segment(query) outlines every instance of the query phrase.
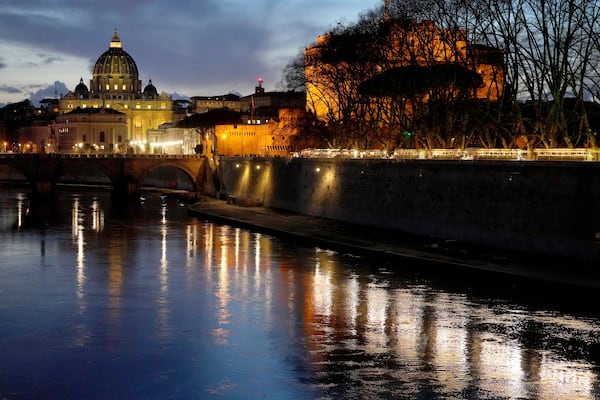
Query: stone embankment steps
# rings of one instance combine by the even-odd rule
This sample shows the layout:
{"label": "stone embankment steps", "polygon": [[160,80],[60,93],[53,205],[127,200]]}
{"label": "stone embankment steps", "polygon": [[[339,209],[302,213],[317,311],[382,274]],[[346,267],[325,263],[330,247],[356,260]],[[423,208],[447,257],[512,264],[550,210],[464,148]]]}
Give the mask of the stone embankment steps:
{"label": "stone embankment steps", "polygon": [[600,278],[584,271],[576,273],[568,265],[556,265],[556,260],[542,259],[536,260],[524,255],[522,259],[518,254],[503,255],[494,253],[484,249],[475,248],[460,244],[402,235],[354,225],[338,221],[288,212],[264,207],[247,207],[229,204],[225,201],[208,198],[204,198],[189,207],[190,214],[204,217],[208,219],[256,230],[276,236],[336,250],[410,260],[436,267],[448,266],[468,271],[490,273],[595,290],[600,290]]}

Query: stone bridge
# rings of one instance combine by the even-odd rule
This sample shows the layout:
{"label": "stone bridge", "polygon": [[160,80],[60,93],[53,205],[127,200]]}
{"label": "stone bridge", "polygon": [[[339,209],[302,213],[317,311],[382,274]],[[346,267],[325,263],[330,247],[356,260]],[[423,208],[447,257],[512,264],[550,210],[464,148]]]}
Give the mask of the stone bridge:
{"label": "stone bridge", "polygon": [[103,172],[110,181],[115,195],[123,197],[136,196],[139,192],[140,186],[145,177],[158,168],[169,167],[181,170],[190,178],[195,192],[202,192],[207,181],[208,161],[204,155],[124,155],[102,154],[17,154],[7,153],[0,155],[0,168],[6,177],[23,175],[31,185],[32,194],[52,194],[56,189],[56,185],[65,171],[74,171],[78,169],[90,169]]}

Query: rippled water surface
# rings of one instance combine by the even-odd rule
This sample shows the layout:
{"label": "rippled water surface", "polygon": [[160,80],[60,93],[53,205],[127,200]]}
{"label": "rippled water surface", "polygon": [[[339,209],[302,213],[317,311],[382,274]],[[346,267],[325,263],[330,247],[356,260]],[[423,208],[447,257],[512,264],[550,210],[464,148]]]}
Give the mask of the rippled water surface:
{"label": "rippled water surface", "polygon": [[346,399],[591,399],[599,397],[600,319],[592,306],[571,301],[573,294],[556,290],[549,295],[532,284],[503,282],[484,276],[479,283],[451,273],[440,277],[399,261],[385,262],[301,246],[247,230],[193,218],[177,200],[149,193],[141,206],[111,207],[107,193],[64,191],[55,204],[30,204],[24,190],[4,188],[0,190],[0,399]]}

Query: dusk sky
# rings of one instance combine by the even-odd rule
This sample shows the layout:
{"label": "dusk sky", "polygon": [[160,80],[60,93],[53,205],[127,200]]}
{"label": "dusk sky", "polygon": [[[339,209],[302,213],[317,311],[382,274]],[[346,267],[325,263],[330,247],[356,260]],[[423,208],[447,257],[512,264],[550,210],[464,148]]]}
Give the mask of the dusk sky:
{"label": "dusk sky", "polygon": [[143,87],[150,78],[159,91],[182,96],[213,96],[233,92],[245,95],[252,93],[258,77],[263,77],[266,91],[277,90],[285,65],[305,47],[339,23],[348,24],[355,22],[362,13],[380,6],[381,0],[257,0],[251,1],[229,0],[107,0],[103,1],[79,0],[3,0],[0,10],[0,106],[30,98],[54,97],[54,93],[65,94],[79,83],[80,77],[88,87],[93,66],[98,57],[107,49],[116,27],[124,48],[136,61]]}

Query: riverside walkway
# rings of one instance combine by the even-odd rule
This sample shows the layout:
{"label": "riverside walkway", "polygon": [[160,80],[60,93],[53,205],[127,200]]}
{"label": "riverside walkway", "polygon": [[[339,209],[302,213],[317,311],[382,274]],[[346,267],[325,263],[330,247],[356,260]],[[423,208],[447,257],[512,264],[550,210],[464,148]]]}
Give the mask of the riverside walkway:
{"label": "riverside walkway", "polygon": [[410,265],[424,266],[433,273],[461,272],[486,274],[498,277],[518,278],[524,280],[570,287],[600,290],[600,276],[584,268],[580,269],[574,268],[569,260],[558,260],[554,258],[541,258],[537,256],[475,247],[451,241],[436,240],[349,224],[344,222],[299,214],[263,207],[245,207],[208,197],[203,198],[189,207],[189,212],[194,215],[219,222],[258,231],[288,240],[349,253],[411,261]]}

